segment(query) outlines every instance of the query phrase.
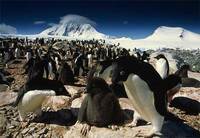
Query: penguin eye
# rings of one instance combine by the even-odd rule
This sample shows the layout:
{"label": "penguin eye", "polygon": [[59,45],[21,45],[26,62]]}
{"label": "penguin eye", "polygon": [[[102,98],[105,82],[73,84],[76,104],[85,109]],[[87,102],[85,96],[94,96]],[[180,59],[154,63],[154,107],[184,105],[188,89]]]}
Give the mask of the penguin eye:
{"label": "penguin eye", "polygon": [[125,71],[121,71],[120,74],[121,76],[125,75]]}

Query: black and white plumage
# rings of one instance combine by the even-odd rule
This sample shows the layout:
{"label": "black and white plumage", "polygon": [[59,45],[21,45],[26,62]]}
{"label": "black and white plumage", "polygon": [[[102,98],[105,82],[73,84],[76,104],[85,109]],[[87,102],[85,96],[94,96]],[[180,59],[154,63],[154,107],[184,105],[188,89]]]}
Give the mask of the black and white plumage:
{"label": "black and white plumage", "polygon": [[19,48],[15,48],[14,55],[17,60],[20,56],[20,49]]}
{"label": "black and white plumage", "polygon": [[105,79],[103,80],[108,81],[109,80],[112,69],[112,62],[114,61],[110,60],[106,60],[104,61],[100,61],[97,65],[96,70],[94,74],[95,77],[99,77]]}
{"label": "black and white plumage", "polygon": [[183,78],[188,78],[188,70],[190,70],[190,66],[186,64],[182,66],[181,65],[180,69],[178,69],[175,73],[175,75],[177,75]]}
{"label": "black and white plumage", "polygon": [[[131,100],[133,106],[137,113],[133,115],[135,116],[133,121],[137,120],[138,114],[145,120],[151,122],[153,127],[152,132],[148,135],[150,136],[161,131],[162,125],[163,125],[164,117],[167,113],[167,92],[170,88],[171,89],[177,85],[176,83],[169,86],[167,86],[168,80],[164,81],[163,80],[154,68],[150,64],[140,61],[137,59],[133,57],[120,57],[113,63],[112,82],[115,83],[121,81],[123,81],[128,98]],[[131,123],[136,124],[135,122]],[[169,79],[172,81],[174,80]]]}
{"label": "black and white plumage", "polygon": [[36,110],[40,111],[41,113],[41,105],[46,96],[57,95],[61,95],[70,96],[70,95],[67,91],[62,83],[58,81],[54,80],[49,80],[45,78],[35,77],[37,78],[32,78],[32,79],[27,81],[19,90],[17,98],[13,105],[13,106],[17,106],[18,108],[21,120],[22,122],[25,118],[25,117],[28,113],[29,112],[36,112]]}
{"label": "black and white plumage", "polygon": [[[105,80],[105,81],[109,81],[111,77],[112,68],[112,64],[113,60],[104,60],[106,61],[102,61],[98,63],[96,68],[94,69],[95,71],[93,73],[95,77],[99,77]],[[112,83],[110,86],[110,87],[116,96],[120,98],[123,97],[127,98],[127,96],[125,90],[125,89],[122,83]]]}
{"label": "black and white plumage", "polygon": [[33,90],[26,92],[20,100],[17,106],[18,108],[19,115],[20,119],[20,121],[24,121],[26,117],[29,113],[35,113],[37,115],[41,115],[42,112],[41,107],[43,102],[47,96],[54,96],[55,94],[56,93],[52,90]]}
{"label": "black and white plumage", "polygon": [[181,77],[182,83],[182,87],[194,87],[199,88],[200,86],[200,81],[194,78],[188,77],[188,70],[190,70],[190,66],[188,65],[184,65],[179,68],[181,69],[179,69],[174,73],[177,75],[180,77]]}
{"label": "black and white plumage", "polygon": [[31,51],[27,51],[25,56],[27,63],[31,58],[32,56]]}
{"label": "black and white plumage", "polygon": [[162,79],[166,78],[169,74],[169,63],[167,59],[163,54],[160,54],[155,57],[157,59],[156,64],[156,69],[157,71],[160,75]]}

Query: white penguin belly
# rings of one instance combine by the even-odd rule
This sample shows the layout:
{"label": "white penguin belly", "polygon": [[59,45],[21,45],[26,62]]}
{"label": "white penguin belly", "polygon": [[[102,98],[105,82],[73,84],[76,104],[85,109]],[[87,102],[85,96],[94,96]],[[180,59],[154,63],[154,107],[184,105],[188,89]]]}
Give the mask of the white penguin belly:
{"label": "white penguin belly", "polygon": [[23,113],[31,112],[35,112],[38,108],[41,108],[42,103],[46,96],[51,96],[55,95],[55,92],[52,90],[32,90],[34,91],[30,91],[26,93],[25,94],[21,100],[18,105],[18,109]]}
{"label": "white penguin belly", "polygon": [[156,63],[156,70],[160,75],[162,79],[166,78],[168,74],[167,73],[168,68],[167,63],[165,59],[159,59]]}
{"label": "white penguin belly", "polygon": [[134,109],[138,112],[143,119],[147,121],[154,122],[158,119],[155,118],[158,118],[163,119],[163,118],[157,111],[154,104],[154,97],[153,93],[150,89],[146,82],[142,80],[139,76],[132,74],[130,74],[126,82],[124,82],[124,84],[128,98],[130,99],[132,104],[133,104]]}
{"label": "white penguin belly", "polygon": [[27,52],[26,57],[27,63],[31,57],[31,53],[29,52]]}

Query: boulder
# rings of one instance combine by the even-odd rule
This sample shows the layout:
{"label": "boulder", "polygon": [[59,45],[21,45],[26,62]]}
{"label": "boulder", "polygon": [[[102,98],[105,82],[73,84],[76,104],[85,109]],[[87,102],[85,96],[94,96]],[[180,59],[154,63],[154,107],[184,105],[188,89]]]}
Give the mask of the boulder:
{"label": "boulder", "polygon": [[48,110],[50,109],[54,111],[57,111],[63,109],[69,109],[71,105],[71,100],[70,100],[71,98],[67,96],[51,96],[47,97],[43,103],[43,106],[42,107]]}
{"label": "boulder", "polygon": [[4,93],[0,93],[0,100],[1,98],[0,102],[0,106],[4,106],[10,104],[14,102],[17,96],[17,93],[11,92],[2,92]]}
{"label": "boulder", "polygon": [[9,86],[5,84],[0,84],[0,92],[4,92],[8,90],[9,88]]}

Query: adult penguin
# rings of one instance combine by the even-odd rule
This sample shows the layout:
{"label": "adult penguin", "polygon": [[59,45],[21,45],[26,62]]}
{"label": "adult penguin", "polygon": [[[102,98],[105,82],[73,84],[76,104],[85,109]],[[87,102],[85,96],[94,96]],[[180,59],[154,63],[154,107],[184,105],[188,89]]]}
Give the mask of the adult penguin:
{"label": "adult penguin", "polygon": [[186,64],[184,65],[183,65],[179,68],[181,69],[179,69],[174,73],[177,75],[183,78],[188,78],[188,70],[190,70],[190,66]]}
{"label": "adult penguin", "polygon": [[181,77],[182,81],[182,87],[194,87],[199,88],[200,86],[200,81],[194,78],[192,78],[188,77],[188,70],[190,70],[190,66],[188,65],[184,65],[182,66],[181,67],[181,68],[175,72],[175,74]]}
{"label": "adult penguin", "polygon": [[33,77],[24,84],[19,90],[18,95],[16,100],[13,104],[13,106],[17,106],[19,113],[21,122],[22,120],[23,122],[26,116],[29,112],[35,112],[38,114],[42,113],[41,112],[41,106],[46,96],[59,95],[61,95],[70,96],[70,95],[62,83],[56,80],[50,80],[42,77],[41,72],[36,71],[32,71],[35,73],[31,76]]}
{"label": "adult penguin", "polygon": [[[114,83],[122,81],[125,87],[126,92],[128,97],[131,101],[134,108],[136,112],[136,115],[134,112],[134,120],[132,121],[137,121],[138,114],[145,120],[151,122],[153,127],[152,131],[148,134],[148,137],[151,137],[157,134],[161,134],[160,133],[164,120],[164,116],[167,115],[167,92],[170,88],[171,89],[180,83],[176,76],[168,78],[167,78],[163,80],[154,68],[149,64],[145,62],[140,61],[134,57],[130,57],[126,56],[127,57],[121,57],[117,59],[116,60],[113,64],[112,81]],[[135,124],[135,122],[131,123]]]}
{"label": "adult penguin", "polygon": [[11,82],[10,82],[5,78],[4,74],[0,71],[0,91],[3,92],[1,91],[6,91],[8,88]]}
{"label": "adult penguin", "polygon": [[14,53],[15,58],[18,59],[20,56],[20,51],[19,47],[16,47]]}
{"label": "adult penguin", "polygon": [[47,96],[52,96],[56,95],[55,92],[56,91],[50,90],[32,90],[27,92],[25,92],[27,93],[22,96],[20,100],[18,104],[17,104],[20,120],[21,122],[25,121],[25,117],[30,113],[31,113],[31,112],[36,114],[37,116],[41,116],[42,114],[42,112],[41,107],[44,100]]}
{"label": "adult penguin", "polygon": [[156,66],[156,70],[160,75],[162,79],[166,78],[169,74],[169,63],[167,59],[163,54],[160,54],[155,57],[157,59]]}
{"label": "adult penguin", "polygon": [[78,77],[80,73],[80,69],[82,69],[83,73],[81,74],[83,75],[85,71],[85,69],[83,65],[83,62],[84,56],[81,52],[79,55],[75,60],[74,74],[74,75]]}
{"label": "adult penguin", "polygon": [[28,62],[31,58],[33,54],[32,53],[32,49],[28,49],[25,56],[26,58],[26,62]]}

